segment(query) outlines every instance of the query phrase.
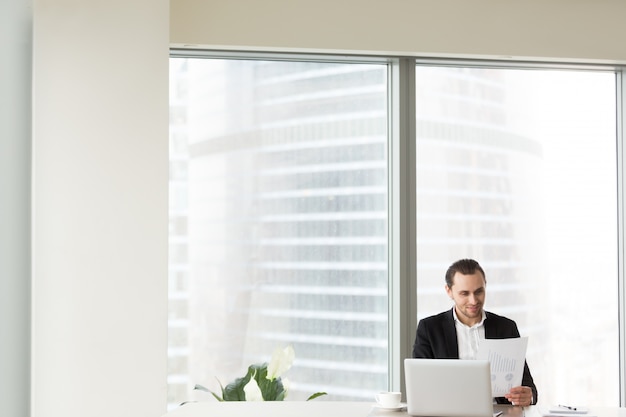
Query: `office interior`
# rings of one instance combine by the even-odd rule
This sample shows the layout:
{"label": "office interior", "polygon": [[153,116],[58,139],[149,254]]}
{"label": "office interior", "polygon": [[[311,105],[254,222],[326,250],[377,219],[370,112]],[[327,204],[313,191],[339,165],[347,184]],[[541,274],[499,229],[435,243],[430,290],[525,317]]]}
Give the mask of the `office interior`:
{"label": "office interior", "polygon": [[[592,2],[579,0],[527,1],[475,0],[303,1],[248,1],[148,0],[78,3],[65,0],[9,0],[2,3],[2,121],[0,177],[0,249],[1,403],[7,416],[157,416],[165,413],[167,392],[168,194],[168,79],[170,47],[227,51],[322,53],[425,58],[456,58],[626,66],[625,28],[626,4],[619,0]],[[620,355],[625,355],[624,271],[620,267]],[[624,403],[624,363],[620,363],[621,407]],[[623,138],[624,125],[618,123],[618,138]],[[623,178],[618,181],[620,200],[623,196]],[[620,262],[623,267],[623,245],[620,241]],[[623,216],[618,222],[623,240]]]}

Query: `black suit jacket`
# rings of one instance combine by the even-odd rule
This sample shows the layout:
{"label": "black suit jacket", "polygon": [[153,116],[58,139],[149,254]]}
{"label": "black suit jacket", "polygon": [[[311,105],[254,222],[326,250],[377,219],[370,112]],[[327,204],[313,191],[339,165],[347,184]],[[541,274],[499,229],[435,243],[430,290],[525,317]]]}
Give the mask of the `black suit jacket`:
{"label": "black suit jacket", "polygon": [[[413,348],[413,358],[459,359],[457,336],[452,309],[423,319],[418,324],[415,341]],[[520,336],[516,323],[512,320],[486,311],[486,318],[484,322],[485,338],[490,339],[516,338]],[[533,394],[533,404],[536,404],[538,397],[537,389],[528,366],[525,361],[522,383],[521,385],[531,387]],[[504,397],[496,398],[498,403],[509,403]]]}

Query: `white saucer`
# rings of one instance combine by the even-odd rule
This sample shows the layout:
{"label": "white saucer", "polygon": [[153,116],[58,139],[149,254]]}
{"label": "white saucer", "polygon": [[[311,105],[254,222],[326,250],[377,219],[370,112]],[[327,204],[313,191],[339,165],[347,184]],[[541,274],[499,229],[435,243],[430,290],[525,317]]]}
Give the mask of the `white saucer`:
{"label": "white saucer", "polygon": [[392,411],[397,411],[406,408],[407,404],[405,403],[401,403],[397,406],[393,407],[385,407],[381,405],[376,403],[375,405],[374,403],[374,407],[381,410]]}

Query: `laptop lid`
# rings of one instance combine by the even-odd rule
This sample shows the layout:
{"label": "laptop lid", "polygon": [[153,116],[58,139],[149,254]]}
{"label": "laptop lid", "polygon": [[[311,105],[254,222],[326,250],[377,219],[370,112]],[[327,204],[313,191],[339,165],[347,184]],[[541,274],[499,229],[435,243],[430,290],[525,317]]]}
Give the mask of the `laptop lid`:
{"label": "laptop lid", "polygon": [[424,359],[406,358],[404,362],[405,368],[405,374],[407,409],[409,415],[418,416],[441,417],[493,417],[493,400],[491,396],[491,376],[489,360]]}

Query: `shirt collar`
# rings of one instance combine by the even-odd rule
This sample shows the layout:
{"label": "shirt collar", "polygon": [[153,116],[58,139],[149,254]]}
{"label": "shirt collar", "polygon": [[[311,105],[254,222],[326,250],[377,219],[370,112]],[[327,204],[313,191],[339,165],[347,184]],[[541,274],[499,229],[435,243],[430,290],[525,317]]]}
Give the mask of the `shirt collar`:
{"label": "shirt collar", "polygon": [[482,317],[480,322],[472,326],[468,326],[461,322],[458,318],[456,311],[456,307],[453,307],[452,310],[455,323],[459,324],[468,328],[471,328],[483,326],[484,322],[486,318],[486,313],[484,309],[482,309]]}

